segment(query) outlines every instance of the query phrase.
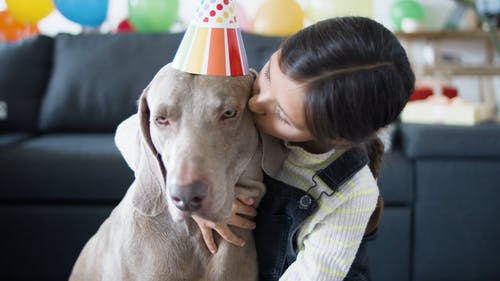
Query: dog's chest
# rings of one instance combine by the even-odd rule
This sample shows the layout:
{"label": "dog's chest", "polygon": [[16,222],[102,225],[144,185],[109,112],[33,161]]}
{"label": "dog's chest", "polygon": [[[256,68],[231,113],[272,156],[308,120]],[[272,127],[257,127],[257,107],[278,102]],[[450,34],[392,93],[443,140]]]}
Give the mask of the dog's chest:
{"label": "dog's chest", "polygon": [[132,252],[137,253],[137,263],[141,264],[141,270],[148,275],[160,277],[162,279],[151,278],[151,280],[197,280],[206,275],[208,265],[212,256],[206,247],[202,239],[201,232],[195,224],[177,223],[171,222],[165,223],[161,219],[157,221],[151,221],[146,225],[138,224],[135,237],[142,237],[131,244]]}

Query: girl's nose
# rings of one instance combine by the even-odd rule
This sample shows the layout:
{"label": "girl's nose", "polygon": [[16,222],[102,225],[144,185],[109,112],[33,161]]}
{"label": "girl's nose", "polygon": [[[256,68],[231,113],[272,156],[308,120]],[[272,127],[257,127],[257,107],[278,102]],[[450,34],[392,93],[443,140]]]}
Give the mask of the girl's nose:
{"label": "girl's nose", "polygon": [[263,96],[260,92],[260,88],[257,81],[256,81],[253,86],[253,94],[251,98],[250,98],[248,102],[248,106],[251,111],[256,114],[265,114],[265,109],[264,111],[265,105],[265,101]]}

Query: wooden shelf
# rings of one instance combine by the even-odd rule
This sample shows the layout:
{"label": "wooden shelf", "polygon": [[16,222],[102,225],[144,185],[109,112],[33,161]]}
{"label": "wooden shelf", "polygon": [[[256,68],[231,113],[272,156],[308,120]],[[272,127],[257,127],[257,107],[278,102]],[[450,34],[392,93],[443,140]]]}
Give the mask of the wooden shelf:
{"label": "wooden shelf", "polygon": [[[413,65],[417,67],[420,75],[429,76],[438,76],[450,78],[454,76],[465,76],[476,77],[479,82],[478,94],[482,103],[490,105],[496,108],[497,104],[495,93],[495,89],[494,78],[500,76],[500,65],[495,63],[495,48],[490,33],[479,30],[470,30],[468,31],[428,31],[409,33],[396,32],[395,34],[404,46],[409,55],[410,59],[416,57],[412,53],[415,41],[423,41],[431,46],[433,60],[431,65],[416,65],[413,60]],[[443,46],[448,40],[475,41],[482,41],[484,45],[485,60],[484,64],[475,66],[451,64],[443,60]],[[500,120],[500,111],[496,111],[497,118]],[[500,37],[500,32],[497,32],[497,36]],[[422,52],[420,48],[415,51]]]}
{"label": "wooden shelf", "polygon": [[500,66],[491,65],[493,66],[428,66],[424,67],[424,73],[428,75],[435,73],[440,73],[449,75],[460,76],[500,76]]}
{"label": "wooden shelf", "polygon": [[[434,31],[421,31],[412,33],[396,32],[396,36],[401,40],[411,55],[413,42],[419,40],[424,40],[431,44],[435,60],[432,65],[426,66],[422,66],[421,70],[427,75],[431,75],[434,73],[439,73],[447,75],[468,76],[500,76],[500,65],[495,64],[495,50],[488,32],[479,29],[477,30],[468,30],[454,31],[450,30]],[[450,65],[443,61],[442,56],[442,48],[443,40],[450,40],[479,40],[485,42],[484,49],[486,56],[486,61],[484,65],[473,66],[459,65]],[[497,34],[500,36],[500,30]]]}
{"label": "wooden shelf", "polygon": [[[424,31],[408,33],[402,32],[396,32],[395,34],[398,38],[406,40],[427,39],[425,40],[431,39],[435,40],[436,39],[489,39],[489,33],[485,32],[481,30],[465,30],[463,31]],[[500,32],[498,32],[497,35],[500,36]]]}

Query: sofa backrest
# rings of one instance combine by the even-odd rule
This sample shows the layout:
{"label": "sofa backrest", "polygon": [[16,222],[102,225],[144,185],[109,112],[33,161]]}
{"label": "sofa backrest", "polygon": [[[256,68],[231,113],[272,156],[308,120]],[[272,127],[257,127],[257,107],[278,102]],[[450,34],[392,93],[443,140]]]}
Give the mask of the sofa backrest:
{"label": "sofa backrest", "polygon": [[41,35],[14,42],[0,42],[0,133],[13,132],[34,132],[37,127],[39,107],[42,95],[45,91],[51,70],[53,38]]}
{"label": "sofa backrest", "polygon": [[[113,132],[121,121],[137,111],[137,101],[142,91],[161,67],[172,61],[182,38],[182,33],[145,34],[139,33],[121,33],[117,34],[82,34],[76,35],[60,34],[52,38],[40,36],[21,42],[0,46],[0,101],[8,98],[10,112],[14,112],[11,119],[6,122],[0,120],[0,129],[37,131],[42,133],[57,132]],[[242,33],[250,66],[259,71],[284,38],[262,36],[254,34]]]}
{"label": "sofa backrest", "polygon": [[91,34],[73,35],[63,34],[55,36],[53,70],[46,94],[42,102],[40,113],[39,128],[41,132],[66,131],[91,132],[112,132],[120,122],[136,111],[136,103],[142,91],[161,67],[172,60],[183,34],[154,34],[122,33],[120,34]]}
{"label": "sofa backrest", "polygon": [[[182,38],[183,33],[171,34],[156,34],[122,33],[123,34],[59,35],[55,38],[52,75],[44,98],[41,106],[39,122],[39,130],[43,132],[59,131],[102,132],[112,132],[120,122],[137,110],[136,103],[142,91],[152,79],[156,72],[164,65],[172,61]],[[266,37],[250,34],[243,34],[250,66],[260,69],[267,59],[278,47],[283,38]]]}

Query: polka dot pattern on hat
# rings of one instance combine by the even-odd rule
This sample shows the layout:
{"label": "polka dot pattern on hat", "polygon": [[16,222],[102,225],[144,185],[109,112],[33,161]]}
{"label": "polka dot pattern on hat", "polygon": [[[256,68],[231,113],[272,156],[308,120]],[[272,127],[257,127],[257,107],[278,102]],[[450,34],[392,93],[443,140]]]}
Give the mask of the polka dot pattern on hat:
{"label": "polka dot pattern on hat", "polygon": [[229,0],[200,0],[200,4],[196,11],[195,15],[196,15],[195,21],[206,24],[233,25],[237,24],[237,19],[235,15],[235,10],[234,6],[233,1]]}

